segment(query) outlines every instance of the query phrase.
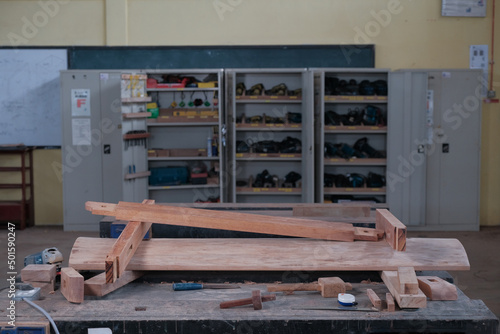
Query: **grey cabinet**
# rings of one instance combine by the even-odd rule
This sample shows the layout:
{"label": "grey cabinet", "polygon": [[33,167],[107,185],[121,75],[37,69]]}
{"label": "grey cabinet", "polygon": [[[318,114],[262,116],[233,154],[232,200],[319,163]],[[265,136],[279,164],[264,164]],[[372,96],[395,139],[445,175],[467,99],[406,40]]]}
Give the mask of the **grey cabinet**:
{"label": "grey cabinet", "polygon": [[305,69],[228,69],[226,73],[226,100],[228,132],[229,133],[228,152],[229,199],[233,202],[249,202],[260,203],[283,202],[287,203],[302,202],[314,202],[313,143],[313,107],[311,90],[312,80],[311,73]]}
{"label": "grey cabinet", "polygon": [[391,153],[388,159],[388,202],[392,212],[409,226],[416,230],[477,230],[479,226],[480,146],[481,106],[481,72],[476,70],[423,70],[394,72],[390,75],[392,91],[391,105],[394,111],[389,114],[389,141],[388,148]]}

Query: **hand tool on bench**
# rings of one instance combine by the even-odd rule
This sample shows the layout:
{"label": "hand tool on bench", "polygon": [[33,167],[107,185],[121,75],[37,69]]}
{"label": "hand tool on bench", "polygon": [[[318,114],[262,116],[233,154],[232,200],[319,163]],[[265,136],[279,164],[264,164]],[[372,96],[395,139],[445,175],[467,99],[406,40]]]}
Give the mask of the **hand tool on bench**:
{"label": "hand tool on bench", "polygon": [[176,291],[197,290],[202,289],[233,289],[240,288],[240,286],[236,284],[216,283],[174,283],[172,286],[173,290]]}
{"label": "hand tool on bench", "polygon": [[323,298],[336,298],[339,293],[344,293],[348,290],[352,290],[352,285],[349,283],[345,283],[341,278],[337,277],[322,277],[324,278],[319,278],[317,283],[289,283],[273,284],[267,285],[268,292],[279,292],[292,293],[295,291],[320,291]]}
{"label": "hand tool on bench", "polygon": [[272,301],[276,300],[276,294],[265,295],[261,295],[261,290],[252,290],[252,297],[243,299],[227,301],[220,303],[220,308],[223,309],[239,306],[248,305],[253,305],[254,310],[261,310],[263,306],[262,305],[263,302]]}

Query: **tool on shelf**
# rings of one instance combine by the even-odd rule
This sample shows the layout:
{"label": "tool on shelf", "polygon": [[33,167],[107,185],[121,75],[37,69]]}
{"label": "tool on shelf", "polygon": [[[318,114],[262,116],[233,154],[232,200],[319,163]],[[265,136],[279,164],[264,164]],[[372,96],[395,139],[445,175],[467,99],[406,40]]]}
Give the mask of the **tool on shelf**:
{"label": "tool on shelf", "polygon": [[262,303],[265,302],[272,301],[276,300],[276,294],[265,295],[261,295],[261,290],[252,290],[252,297],[243,299],[227,301],[220,303],[220,308],[223,309],[246,305],[253,305],[254,310],[261,310],[263,307]]}
{"label": "tool on shelf", "polygon": [[232,284],[220,283],[222,284],[214,283],[173,283],[172,287],[174,291],[198,290],[203,289],[235,289],[240,288],[240,286],[236,284]]}
{"label": "tool on shelf", "polygon": [[125,142],[125,150],[127,150],[129,146],[142,146],[147,147],[147,138],[150,137],[150,133],[149,133],[145,130],[131,130],[126,133],[123,138],[124,138]]}

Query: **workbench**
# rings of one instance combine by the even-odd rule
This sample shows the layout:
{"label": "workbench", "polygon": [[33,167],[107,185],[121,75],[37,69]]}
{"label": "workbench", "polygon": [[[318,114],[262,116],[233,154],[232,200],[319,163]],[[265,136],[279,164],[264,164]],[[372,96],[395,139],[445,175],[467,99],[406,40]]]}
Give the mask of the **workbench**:
{"label": "workbench", "polygon": [[[396,312],[333,311],[329,310],[301,310],[296,308],[316,306],[338,306],[336,298],[322,298],[318,292],[296,292],[290,295],[276,293],[277,300],[263,303],[263,310],[254,310],[252,305],[220,310],[219,304],[223,301],[250,297],[253,289],[259,289],[266,295],[266,286],[260,283],[242,284],[240,289],[210,289],[186,291],[173,291],[171,283],[184,273],[162,273],[150,273],[139,281],[129,284],[103,297],[85,297],[83,304],[71,304],[57,291],[36,302],[53,317],[61,333],[86,334],[88,328],[110,328],[114,334],[119,333],[323,333],[331,332],[342,333],[398,333],[407,332],[430,333],[498,333],[499,319],[479,300],[471,300],[462,291],[458,290],[458,301],[428,301],[426,308],[414,310],[401,310],[396,307]],[[366,289],[371,288],[383,299],[388,290],[383,284],[376,282],[364,283],[352,283],[354,289],[349,292],[356,296],[358,307],[372,307],[366,293]],[[16,308],[17,322],[31,319],[40,320],[40,313],[24,302],[17,302]],[[315,273],[283,273],[264,273],[271,278],[309,275],[314,279]],[[1,305],[7,301],[3,294],[0,298]],[[252,279],[258,274],[253,273]]]}

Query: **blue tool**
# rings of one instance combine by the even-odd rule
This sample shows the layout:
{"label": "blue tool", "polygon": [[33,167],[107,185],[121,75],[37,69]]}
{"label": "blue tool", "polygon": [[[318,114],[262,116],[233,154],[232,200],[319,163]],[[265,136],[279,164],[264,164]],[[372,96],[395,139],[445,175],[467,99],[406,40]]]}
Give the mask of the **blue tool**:
{"label": "blue tool", "polygon": [[229,284],[221,283],[223,284],[209,283],[205,284],[197,283],[174,283],[172,286],[174,291],[198,290],[201,289],[231,289],[240,288],[240,286],[236,284]]}

